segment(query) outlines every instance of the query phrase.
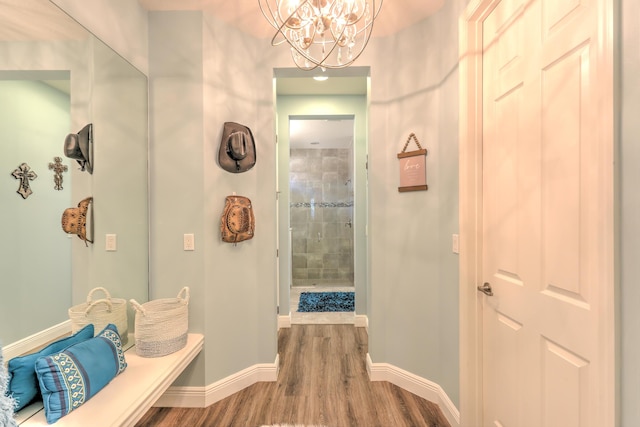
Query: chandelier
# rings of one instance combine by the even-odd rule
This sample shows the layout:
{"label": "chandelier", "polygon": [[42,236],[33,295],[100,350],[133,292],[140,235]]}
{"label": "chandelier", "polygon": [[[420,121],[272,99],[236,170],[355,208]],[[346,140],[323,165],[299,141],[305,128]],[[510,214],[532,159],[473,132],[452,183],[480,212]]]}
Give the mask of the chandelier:
{"label": "chandelier", "polygon": [[379,13],[383,0],[258,0],[262,14],[277,31],[271,41],[272,47],[286,42],[290,45],[292,57],[297,67],[304,70],[335,68],[343,68],[349,66],[361,55],[371,36],[374,21]]}

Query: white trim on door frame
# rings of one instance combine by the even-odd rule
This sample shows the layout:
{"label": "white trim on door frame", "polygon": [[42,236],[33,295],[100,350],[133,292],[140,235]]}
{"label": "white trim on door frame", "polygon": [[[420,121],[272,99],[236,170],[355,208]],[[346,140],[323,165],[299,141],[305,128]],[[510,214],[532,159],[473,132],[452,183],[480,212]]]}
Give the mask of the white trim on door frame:
{"label": "white trim on door frame", "polygon": [[481,224],[482,200],[481,196],[482,174],[481,152],[482,134],[482,22],[490,11],[489,4],[495,5],[498,0],[489,0],[470,4],[461,17],[459,24],[459,53],[460,57],[459,70],[460,79],[459,96],[460,109],[459,124],[460,128],[459,167],[459,202],[460,240],[459,263],[460,369],[460,426],[481,426],[482,418],[482,324],[476,321],[481,318],[482,308],[481,301],[477,297],[475,287],[480,282],[481,252],[482,245]]}

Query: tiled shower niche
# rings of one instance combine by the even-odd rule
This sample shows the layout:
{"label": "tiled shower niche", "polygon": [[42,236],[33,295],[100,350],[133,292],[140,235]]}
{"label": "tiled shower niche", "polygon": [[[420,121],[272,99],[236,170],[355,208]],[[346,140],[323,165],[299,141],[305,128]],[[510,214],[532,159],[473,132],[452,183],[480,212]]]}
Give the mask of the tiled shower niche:
{"label": "tiled shower niche", "polygon": [[353,255],[353,216],[352,149],[291,149],[290,154],[290,213],[292,257],[292,286],[335,285],[353,285],[354,276]]}

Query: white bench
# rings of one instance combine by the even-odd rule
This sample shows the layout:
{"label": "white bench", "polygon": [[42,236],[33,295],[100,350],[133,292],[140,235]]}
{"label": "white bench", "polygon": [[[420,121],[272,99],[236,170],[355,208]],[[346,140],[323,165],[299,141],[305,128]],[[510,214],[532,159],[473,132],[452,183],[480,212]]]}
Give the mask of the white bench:
{"label": "white bench", "polygon": [[[126,370],[112,380],[108,385],[80,407],[62,418],[53,425],[57,427],[84,427],[98,425],[102,427],[121,427],[134,426],[201,351],[204,343],[204,337],[200,334],[189,334],[186,346],[182,349],[169,355],[156,358],[145,358],[137,355],[134,347],[125,352],[127,366]],[[44,410],[40,410],[31,417],[21,422],[19,426],[49,426],[46,421]]]}

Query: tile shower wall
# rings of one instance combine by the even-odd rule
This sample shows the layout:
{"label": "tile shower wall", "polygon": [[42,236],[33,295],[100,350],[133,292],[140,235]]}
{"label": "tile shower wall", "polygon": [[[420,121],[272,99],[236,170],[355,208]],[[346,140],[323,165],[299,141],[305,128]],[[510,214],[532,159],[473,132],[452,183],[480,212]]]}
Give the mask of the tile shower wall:
{"label": "tile shower wall", "polygon": [[352,149],[292,149],[290,153],[290,222],[292,230],[292,286],[309,286],[322,284],[353,285],[354,274],[353,257],[353,216]]}

